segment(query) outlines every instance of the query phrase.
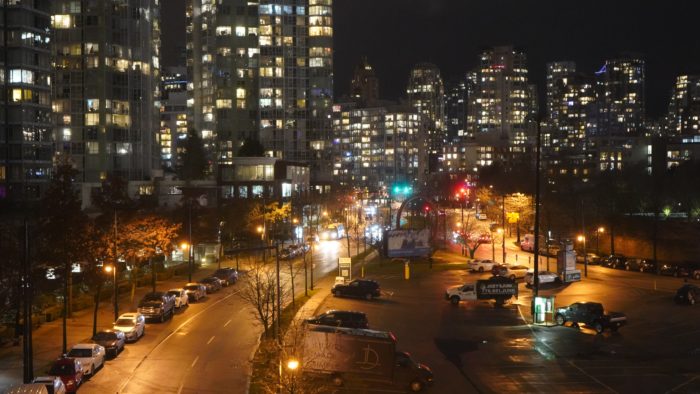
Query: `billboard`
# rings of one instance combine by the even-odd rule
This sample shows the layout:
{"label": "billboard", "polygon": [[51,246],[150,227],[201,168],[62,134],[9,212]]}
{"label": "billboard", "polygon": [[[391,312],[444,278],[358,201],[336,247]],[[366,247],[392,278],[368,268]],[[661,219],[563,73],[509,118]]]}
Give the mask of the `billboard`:
{"label": "billboard", "polygon": [[423,229],[421,230],[391,230],[387,232],[387,253],[388,257],[418,257],[429,256],[431,253],[431,229]]}
{"label": "billboard", "polygon": [[477,284],[476,288],[477,292],[477,299],[482,300],[489,299],[517,297],[518,293],[518,285],[514,280],[507,278],[495,276],[487,280],[477,280]]}

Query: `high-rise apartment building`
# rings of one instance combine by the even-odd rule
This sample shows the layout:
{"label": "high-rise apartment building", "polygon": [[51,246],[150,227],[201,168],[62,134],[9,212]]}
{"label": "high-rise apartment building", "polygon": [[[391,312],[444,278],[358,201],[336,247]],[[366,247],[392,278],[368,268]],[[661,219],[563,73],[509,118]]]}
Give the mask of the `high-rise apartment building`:
{"label": "high-rise apartment building", "polygon": [[668,135],[694,136],[700,134],[700,76],[696,75],[680,75],[676,79],[672,92],[668,110],[667,123],[666,127]]}
{"label": "high-rise apartment building", "polygon": [[576,73],[576,66],[575,62],[569,61],[560,61],[556,62],[547,63],[546,68],[546,120],[548,124],[556,124],[562,117],[559,111],[561,102],[564,95],[563,90],[565,86],[564,82],[568,76]]}
{"label": "high-rise apartment building", "polygon": [[528,72],[525,53],[510,46],[502,46],[483,51],[479,58],[480,64],[476,72],[476,90],[474,95],[469,98],[469,111],[466,129],[468,134],[473,135],[478,146],[477,152],[483,152],[486,156],[478,158],[478,163],[491,163],[495,160],[511,166],[516,161],[523,161],[530,152],[531,139],[530,137],[533,106],[532,88],[528,82]]}
{"label": "high-rise apartment building", "polygon": [[187,139],[188,133],[188,121],[187,100],[188,96],[186,71],[184,67],[172,67],[164,70],[161,80],[160,129],[157,140],[161,163],[162,168],[172,169],[179,168],[182,164],[181,156],[183,142]]}
{"label": "high-rise apartment building", "polygon": [[465,136],[465,125],[467,114],[467,103],[468,95],[467,82],[465,78],[459,78],[447,82],[445,90],[445,119],[446,137],[447,141],[451,141],[456,138]]}
{"label": "high-rise apartment building", "polygon": [[158,104],[160,76],[159,53],[160,41],[159,0],[96,0],[90,1],[52,0],[52,26],[54,33],[55,74],[52,105],[56,123],[55,133],[58,154],[69,156],[79,171],[79,180],[88,183],[98,182],[110,174],[129,180],[142,180],[151,178],[153,169],[159,167],[155,141],[159,126]]}
{"label": "high-rise apartment building", "polygon": [[366,188],[371,192],[376,192],[397,182],[407,183],[416,185],[425,179],[428,162],[427,141],[427,132],[433,122],[409,107],[394,105],[364,108],[359,108],[354,105],[334,105],[333,119],[334,141],[336,149],[333,175],[341,185]]}
{"label": "high-rise apartment building", "polygon": [[2,33],[0,62],[3,70],[0,75],[3,91],[0,101],[2,109],[0,115],[0,201],[15,202],[29,201],[38,199],[48,183],[52,169],[53,147],[50,95],[51,89],[51,71],[50,0],[14,0],[5,2],[0,9],[0,23],[2,27]]}
{"label": "high-rise apartment building", "polygon": [[624,136],[637,135],[643,132],[645,115],[645,63],[641,58],[634,56],[625,56],[617,59],[607,60],[602,68],[595,73],[597,81],[597,100],[599,108],[597,134],[601,136]]}
{"label": "high-rise apartment building", "polygon": [[351,98],[361,106],[373,106],[379,99],[379,82],[373,67],[368,62],[366,57],[364,57],[361,63],[355,68],[350,90],[351,94]]}
{"label": "high-rise apartment building", "polygon": [[330,177],[331,165],[328,142],[330,135],[330,110],[332,103],[332,0],[270,0],[254,1],[232,0],[189,0],[187,9],[188,27],[188,73],[191,79],[189,104],[194,114],[190,124],[201,136],[218,172],[221,180],[230,179],[233,159],[245,138],[258,139],[264,146],[268,155],[289,160],[310,161],[313,173],[318,174],[325,171]]}
{"label": "high-rise apartment building", "polygon": [[[407,93],[410,106],[429,120],[428,138],[427,141],[429,152],[432,156],[437,156],[441,155],[446,136],[445,131],[445,99],[444,86],[439,69],[435,65],[427,63],[422,63],[417,65],[411,70],[407,88]],[[429,169],[432,173],[436,168]]]}

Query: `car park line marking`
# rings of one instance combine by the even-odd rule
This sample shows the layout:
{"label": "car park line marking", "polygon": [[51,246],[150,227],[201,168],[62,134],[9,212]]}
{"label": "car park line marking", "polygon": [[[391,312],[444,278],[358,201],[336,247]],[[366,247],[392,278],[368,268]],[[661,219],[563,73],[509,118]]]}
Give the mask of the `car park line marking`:
{"label": "car park line marking", "polygon": [[[565,361],[571,366],[580,372],[606,389],[612,393],[618,394],[618,392],[595,377],[591,375],[570,360],[564,357],[560,357]],[[546,347],[555,355],[560,358],[558,354],[544,341],[540,340],[537,336],[532,326],[525,318],[518,304],[518,311],[520,315],[522,320],[526,323],[533,337],[535,338]]]}
{"label": "car park line marking", "polygon": [[223,326],[224,327],[226,327],[232,320],[233,319],[229,319]]}
{"label": "car park line marking", "polygon": [[190,368],[193,368],[196,364],[199,358],[199,356],[197,356],[191,364]]}
{"label": "car park line marking", "polygon": [[207,345],[208,345],[214,340],[215,336],[213,336],[207,341]]}
{"label": "car park line marking", "polygon": [[665,393],[666,394],[670,393],[675,392],[683,387],[684,387],[698,379],[700,379],[700,375],[697,375],[692,378],[681,384],[674,387],[670,390]]}
{"label": "car park line marking", "polygon": [[237,290],[223,297],[205,308],[199,312],[182,323],[169,334],[164,338],[149,351],[146,354],[139,362],[128,377],[120,387],[118,392],[123,392],[126,387],[135,376],[136,372],[143,363],[150,355],[152,353],[162,345],[169,339],[184,327],[200,315],[212,308],[218,304],[241,292]]}

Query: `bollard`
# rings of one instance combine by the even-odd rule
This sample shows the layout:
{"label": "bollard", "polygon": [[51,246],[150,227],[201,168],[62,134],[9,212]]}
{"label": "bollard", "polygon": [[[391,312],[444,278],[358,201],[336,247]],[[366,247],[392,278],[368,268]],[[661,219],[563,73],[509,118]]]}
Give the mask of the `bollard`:
{"label": "bollard", "polygon": [[364,263],[361,267],[361,277],[364,278],[365,276],[365,272]]}
{"label": "bollard", "polygon": [[517,264],[518,261],[518,254],[515,254],[515,260]]}
{"label": "bollard", "polygon": [[407,261],[404,266],[404,276],[405,280],[409,280],[410,278],[410,269],[409,262]]}
{"label": "bollard", "polygon": [[528,265],[531,265],[531,256],[528,256]]}

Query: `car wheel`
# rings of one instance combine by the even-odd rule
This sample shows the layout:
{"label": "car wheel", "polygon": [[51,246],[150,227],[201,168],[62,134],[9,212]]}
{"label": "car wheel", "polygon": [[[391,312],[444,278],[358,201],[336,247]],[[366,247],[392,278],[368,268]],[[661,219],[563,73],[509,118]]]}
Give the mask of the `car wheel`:
{"label": "car wheel", "polygon": [[564,325],[566,321],[563,316],[564,315],[558,314],[557,314],[555,318],[556,324],[562,326]]}
{"label": "car wheel", "polygon": [[458,305],[460,300],[461,299],[457,296],[452,296],[450,299],[451,304],[456,305]]}
{"label": "car wheel", "polygon": [[372,300],[372,298],[373,298],[371,293],[367,293],[364,298],[367,300]]}
{"label": "car wheel", "polygon": [[690,292],[689,292],[687,297],[689,305],[695,305],[696,301],[694,295]]}
{"label": "car wheel", "polygon": [[625,266],[625,270],[630,271],[630,269],[631,271],[630,266]]}
{"label": "car wheel", "polygon": [[675,277],[679,277],[679,273],[678,272],[674,272],[673,275]]}
{"label": "car wheel", "polygon": [[332,384],[337,387],[341,387],[344,383],[344,382],[343,378],[339,375],[334,375],[332,378]]}
{"label": "car wheel", "polygon": [[694,275],[694,279],[699,280],[700,280],[700,273]]}
{"label": "car wheel", "polygon": [[478,270],[479,273],[483,273],[484,272],[484,268],[483,267],[479,267]]}
{"label": "car wheel", "polygon": [[596,333],[601,334],[603,333],[604,329],[603,325],[599,322],[595,322],[593,327],[596,332]]}
{"label": "car wheel", "polygon": [[516,276],[515,275],[511,275],[509,278],[514,281],[516,280]]}
{"label": "car wheel", "polygon": [[159,320],[160,323],[164,322],[165,318],[165,314],[163,311],[160,315]]}
{"label": "car wheel", "polygon": [[423,386],[422,382],[418,381],[419,380],[415,380],[410,383],[409,387],[412,392],[418,392],[422,390]]}

